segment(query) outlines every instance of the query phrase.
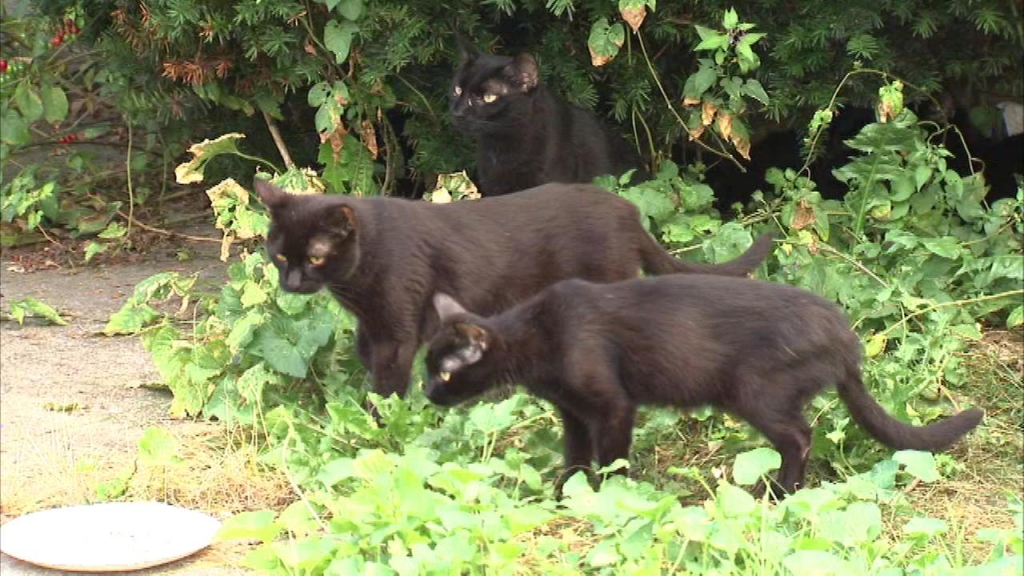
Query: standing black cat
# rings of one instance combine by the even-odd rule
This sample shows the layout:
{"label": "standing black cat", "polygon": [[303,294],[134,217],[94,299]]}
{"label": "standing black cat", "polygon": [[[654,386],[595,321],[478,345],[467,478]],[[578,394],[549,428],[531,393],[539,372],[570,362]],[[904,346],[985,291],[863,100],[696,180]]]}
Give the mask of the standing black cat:
{"label": "standing black cat", "polygon": [[357,350],[362,363],[372,372],[374,390],[384,396],[407,391],[413,354],[438,323],[429,300],[435,291],[446,291],[484,313],[497,312],[527,298],[556,281],[575,276],[606,283],[636,277],[641,269],[650,274],[689,272],[745,275],[757,267],[771,249],[770,237],[761,237],[742,257],[720,266],[688,263],[674,259],[642,228],[638,211],[630,202],[595,186],[551,184],[515,195],[442,205],[401,199],[289,194],[265,180],[257,179],[254,188],[272,215],[266,248],[280,273],[280,285],[288,292],[311,293],[325,287],[358,319]]}
{"label": "standing black cat", "polygon": [[923,427],[910,426],[891,418],[866,390],[860,374],[861,342],[836,307],[810,292],[788,286],[746,279],[699,275],[675,275],[598,285],[577,279],[559,282],[506,312],[487,318],[471,314],[450,297],[439,293],[434,300],[442,325],[428,346],[426,396],[436,404],[453,405],[500,383],[521,383],[559,408],[564,425],[565,465],[569,470],[589,467],[594,456],[602,467],[628,455],[637,405],[716,406],[742,417],[766,436],[783,456],[777,482],[783,492],[792,492],[802,485],[811,444],[811,430],[802,413],[802,406],[825,386],[834,383],[854,419],[874,437],[893,449],[938,450],[949,446],[978,424],[984,413],[975,408]]}
{"label": "standing black cat", "polygon": [[491,196],[527,189],[549,182],[591,182],[595,176],[607,174],[619,175],[632,168],[642,168],[639,159],[631,146],[590,111],[562,100],[540,82],[537,62],[532,55],[524,53],[513,58],[483,54],[461,41],[462,62],[453,80],[449,111],[457,129],[477,139],[477,184],[482,195]]}

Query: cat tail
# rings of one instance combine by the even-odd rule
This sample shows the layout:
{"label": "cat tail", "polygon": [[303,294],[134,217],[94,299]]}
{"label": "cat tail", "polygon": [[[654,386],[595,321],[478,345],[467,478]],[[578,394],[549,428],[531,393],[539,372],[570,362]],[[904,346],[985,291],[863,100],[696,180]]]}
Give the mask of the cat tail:
{"label": "cat tail", "polygon": [[837,387],[839,395],[847,406],[854,420],[877,440],[889,447],[898,450],[908,449],[934,451],[940,451],[952,445],[978,425],[984,415],[984,411],[976,408],[963,411],[941,421],[919,427],[906,424],[890,416],[878,402],[871,396],[863,383],[858,368],[847,369],[847,377],[840,380]]}
{"label": "cat tail", "polygon": [[771,250],[773,233],[766,233],[755,240],[749,249],[736,259],[720,264],[704,264],[687,262],[675,258],[670,254],[652,237],[648,234],[644,234],[644,243],[641,247],[641,254],[643,270],[648,275],[661,275],[678,273],[707,274],[726,276],[745,276],[750,274],[760,266]]}

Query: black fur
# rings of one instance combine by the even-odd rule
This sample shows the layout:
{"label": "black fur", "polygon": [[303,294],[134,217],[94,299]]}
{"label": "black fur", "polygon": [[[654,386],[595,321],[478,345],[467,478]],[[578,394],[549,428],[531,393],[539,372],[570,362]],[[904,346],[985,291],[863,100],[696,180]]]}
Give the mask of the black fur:
{"label": "black fur", "polygon": [[854,419],[879,441],[895,449],[941,450],[978,425],[984,413],[976,408],[919,428],[895,420],[870,396],[861,380],[861,342],[836,307],[808,291],[785,285],[707,275],[674,275],[601,285],[578,280],[561,281],[512,309],[491,317],[475,316],[443,293],[434,297],[442,325],[428,347],[426,395],[436,404],[453,405],[500,384],[516,382],[556,405],[563,418],[566,468],[588,468],[595,456],[601,467],[628,456],[635,413],[638,405],[716,406],[745,419],[772,442],[783,458],[777,482],[784,493],[801,487],[811,444],[811,429],[801,411],[805,403],[827,385],[835,384]]}
{"label": "black fur", "polygon": [[689,272],[745,275],[760,265],[770,249],[771,239],[763,236],[742,256],[721,266],[687,263],[673,258],[642,228],[637,210],[630,202],[592,185],[548,185],[511,196],[441,205],[401,199],[289,194],[259,178],[254,188],[271,212],[271,226],[267,242],[268,252],[279,270],[283,290],[308,294],[325,287],[358,319],[357,348],[361,361],[372,373],[374,390],[383,395],[406,393],[414,352],[438,325],[430,300],[436,291],[449,292],[483,313],[494,313],[518,303],[558,280],[576,277],[605,283],[636,277],[641,269],[650,274]]}
{"label": "black fur", "polygon": [[643,178],[640,160],[631,146],[590,111],[562,100],[540,82],[538,65],[533,56],[525,53],[514,58],[484,54],[462,42],[462,62],[454,77],[450,99],[450,111],[454,126],[460,131],[477,139],[477,184],[482,195],[491,196],[522,190],[550,182],[589,183],[597,176],[607,174],[620,175],[630,169],[638,169],[633,182]]}

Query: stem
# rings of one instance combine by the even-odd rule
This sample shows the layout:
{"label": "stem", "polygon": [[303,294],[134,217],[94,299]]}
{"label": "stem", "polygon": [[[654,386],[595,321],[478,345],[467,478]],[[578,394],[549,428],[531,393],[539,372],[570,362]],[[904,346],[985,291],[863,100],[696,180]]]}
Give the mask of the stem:
{"label": "stem", "polygon": [[905,324],[908,320],[940,308],[965,305],[967,304],[993,300],[1011,296],[1024,295],[1024,289],[1018,289],[997,294],[984,296],[956,301],[939,303],[928,307],[910,314],[888,328],[878,334],[885,335]]}
{"label": "stem", "polygon": [[284,162],[286,170],[292,168],[294,165],[288,150],[282,138],[276,123],[266,111],[262,111],[265,122],[276,146]]}
{"label": "stem", "polygon": [[128,137],[126,163],[127,190],[129,197],[129,211],[127,215],[127,226],[126,231],[119,245],[119,249],[124,243],[128,241],[134,220],[134,198],[131,166],[133,142],[133,136],[132,123],[128,121],[127,125]]}
{"label": "stem", "polygon": [[395,73],[395,77],[418,96],[424,103],[431,117],[436,120],[437,116],[434,111],[429,101],[424,94],[401,76]]}
{"label": "stem", "polygon": [[[201,242],[221,244],[223,240],[204,237],[193,236],[167,230],[148,225],[135,220],[135,226],[141,229],[151,232],[167,236],[179,238],[195,242]],[[118,210],[117,214],[125,219],[130,217],[123,212]]]}
{"label": "stem", "polygon": [[[687,133],[685,121],[681,117],[675,109],[660,80],[647,53],[646,47],[641,35],[638,32],[637,37],[645,59],[648,69],[652,77],[664,99],[667,106],[677,120]],[[699,146],[714,154],[730,161],[743,173],[747,173],[745,167],[734,157],[731,154],[715,149],[698,139],[692,140]]]}

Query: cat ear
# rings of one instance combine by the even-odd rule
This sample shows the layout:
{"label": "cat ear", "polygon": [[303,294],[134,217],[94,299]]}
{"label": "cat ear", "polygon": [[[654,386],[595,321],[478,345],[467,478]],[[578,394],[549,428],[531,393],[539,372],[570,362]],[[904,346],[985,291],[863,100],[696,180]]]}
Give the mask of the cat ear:
{"label": "cat ear", "polygon": [[356,217],[353,209],[348,204],[343,204],[339,206],[332,206],[326,209],[327,213],[324,220],[326,227],[334,234],[341,237],[347,237],[356,227]]}
{"label": "cat ear", "polygon": [[539,76],[538,65],[535,58],[530,53],[521,53],[508,65],[504,68],[503,72],[506,78],[515,86],[523,92],[528,92],[534,89],[537,85],[539,81]]}
{"label": "cat ear", "polygon": [[436,293],[433,298],[433,303],[442,323],[451,317],[468,313],[466,309],[459,304],[454,298],[444,293]]}
{"label": "cat ear", "polygon": [[489,334],[486,329],[478,325],[466,323],[457,323],[454,327],[457,332],[470,343],[472,347],[479,349],[480,351],[484,351],[488,348]]}
{"label": "cat ear", "polygon": [[481,54],[477,47],[464,36],[460,32],[456,32],[455,37],[459,52],[461,64],[464,64],[476,58]]}
{"label": "cat ear", "polygon": [[268,180],[260,178],[254,178],[254,189],[262,202],[268,209],[273,210],[279,207],[288,201],[289,197],[288,193]]}

